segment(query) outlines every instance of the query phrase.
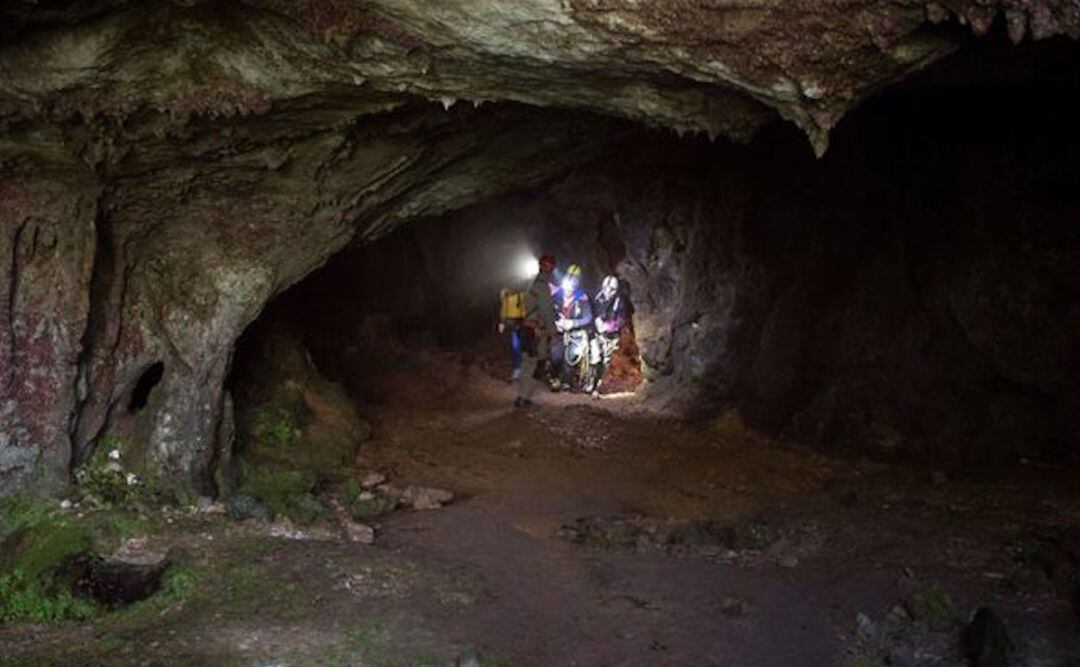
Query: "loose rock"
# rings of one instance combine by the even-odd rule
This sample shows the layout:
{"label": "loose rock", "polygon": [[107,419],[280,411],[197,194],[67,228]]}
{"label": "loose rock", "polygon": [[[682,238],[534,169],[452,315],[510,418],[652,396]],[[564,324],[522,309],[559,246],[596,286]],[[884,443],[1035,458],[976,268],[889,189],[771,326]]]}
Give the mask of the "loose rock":
{"label": "loose rock", "polygon": [[382,484],[387,480],[386,475],[378,472],[370,472],[361,477],[360,482],[361,486],[366,489],[372,489]]}
{"label": "loose rock", "polygon": [[257,500],[249,496],[240,495],[230,497],[227,501],[225,506],[228,516],[234,520],[240,521],[244,520],[253,519],[261,521],[270,521],[274,518],[272,511]]}
{"label": "loose rock", "polygon": [[444,504],[451,502],[453,499],[453,494],[449,491],[437,488],[417,486],[410,486],[402,493],[401,500],[415,509],[419,510],[440,508]]}

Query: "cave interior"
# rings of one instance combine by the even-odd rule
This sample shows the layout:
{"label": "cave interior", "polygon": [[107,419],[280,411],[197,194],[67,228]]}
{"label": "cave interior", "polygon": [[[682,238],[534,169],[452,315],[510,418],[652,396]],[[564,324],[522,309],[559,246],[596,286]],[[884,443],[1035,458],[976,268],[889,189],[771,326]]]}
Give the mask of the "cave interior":
{"label": "cave interior", "polygon": [[[811,87],[791,96],[749,85],[751,66],[737,57],[719,84],[656,60],[671,44],[625,65],[559,44],[539,66],[514,49],[485,60],[439,33],[458,16],[381,0],[383,14],[312,1],[304,12],[266,3],[39,2],[1,11],[0,80],[0,231],[4,231],[0,354],[0,653],[19,664],[886,665],[1080,665],[1080,113],[1079,17],[1059,9],[1060,34],[1025,40],[1007,14],[928,14],[898,40],[915,56],[847,62],[825,47],[815,67],[843,69],[868,84],[836,99]],[[581,267],[588,295],[614,274],[629,315],[601,392],[540,390],[529,409],[517,406],[508,334],[498,329],[500,289],[526,290],[542,253]],[[180,97],[131,58],[157,41],[175,62],[253,62],[280,47],[297,71],[261,91],[211,73]],[[56,58],[91,58],[112,74],[57,75]],[[50,73],[36,89],[18,69],[36,57]],[[575,26],[592,20],[585,3],[571,2]],[[683,26],[675,37],[725,47]],[[484,14],[467,0],[454,0],[463,17]],[[504,45],[479,27],[468,38]]]}

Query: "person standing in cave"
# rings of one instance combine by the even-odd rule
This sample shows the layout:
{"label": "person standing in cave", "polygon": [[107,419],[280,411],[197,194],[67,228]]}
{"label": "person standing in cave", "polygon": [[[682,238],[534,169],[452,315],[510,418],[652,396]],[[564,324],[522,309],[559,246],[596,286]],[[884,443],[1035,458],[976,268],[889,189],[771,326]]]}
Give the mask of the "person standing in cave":
{"label": "person standing in cave", "polygon": [[525,314],[524,293],[512,290],[504,287],[500,292],[500,314],[498,328],[499,334],[508,333],[510,346],[512,367],[510,382],[518,381],[521,375],[522,355],[522,324]]}
{"label": "person standing in cave", "polygon": [[514,405],[518,408],[528,408],[534,405],[532,399],[538,387],[536,375],[542,354],[547,355],[552,346],[552,340],[556,331],[555,310],[550,288],[556,263],[555,257],[545,253],[539,260],[539,271],[525,294],[524,301],[524,313],[522,333],[522,347],[523,357],[517,397]]}
{"label": "person standing in cave", "polygon": [[600,291],[595,296],[593,309],[595,316],[594,322],[595,334],[590,341],[590,355],[591,371],[586,391],[591,391],[594,398],[598,398],[603,378],[619,346],[620,335],[624,325],[626,309],[624,300],[619,291],[619,282],[617,276],[609,275],[604,278]]}
{"label": "person standing in cave", "polygon": [[589,297],[586,291],[581,288],[582,270],[579,265],[574,264],[568,267],[560,289],[554,297],[559,317],[556,323],[556,329],[562,336],[561,368],[553,381],[553,389],[558,390],[565,387],[573,387],[572,376],[575,369],[582,369],[582,386],[586,382],[584,365],[588,363],[590,344],[590,330],[593,325],[593,313]]}

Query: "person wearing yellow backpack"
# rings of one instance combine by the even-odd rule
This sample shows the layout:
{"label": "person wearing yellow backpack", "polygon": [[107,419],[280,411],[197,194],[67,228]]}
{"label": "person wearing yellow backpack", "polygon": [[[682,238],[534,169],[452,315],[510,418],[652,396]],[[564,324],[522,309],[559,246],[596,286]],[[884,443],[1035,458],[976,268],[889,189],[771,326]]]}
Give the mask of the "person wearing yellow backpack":
{"label": "person wearing yellow backpack", "polygon": [[510,381],[514,382],[520,380],[522,361],[522,331],[525,315],[525,296],[523,292],[514,291],[508,288],[503,288],[500,292],[500,314],[498,328],[499,334],[509,334],[512,368]]}

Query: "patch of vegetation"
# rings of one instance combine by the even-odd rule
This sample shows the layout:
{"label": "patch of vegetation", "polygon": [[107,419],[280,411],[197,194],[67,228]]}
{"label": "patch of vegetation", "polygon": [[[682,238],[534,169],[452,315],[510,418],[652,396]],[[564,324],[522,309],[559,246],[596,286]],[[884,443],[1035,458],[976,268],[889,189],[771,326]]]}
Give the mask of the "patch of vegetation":
{"label": "patch of vegetation", "polygon": [[146,472],[136,459],[143,458],[138,454],[133,454],[137,449],[114,437],[103,437],[97,444],[94,457],[85,465],[75,471],[78,501],[86,508],[126,508],[175,504],[184,499],[177,496],[177,492],[169,489],[155,476]]}
{"label": "patch of vegetation", "polygon": [[356,499],[363,491],[363,489],[359,482],[354,478],[349,477],[340,487],[339,491],[346,506],[351,506]]}
{"label": "patch of vegetation", "polygon": [[161,588],[156,595],[151,598],[157,606],[164,608],[179,604],[184,602],[194,595],[200,585],[200,577],[195,570],[187,566],[177,565],[169,569],[164,576]]}
{"label": "patch of vegetation", "polygon": [[269,504],[280,503],[290,496],[310,492],[314,487],[316,480],[314,473],[297,470],[277,470],[253,467],[245,464],[241,466],[243,480],[238,492],[243,495],[251,496]]}
{"label": "patch of vegetation", "polygon": [[41,502],[36,502],[21,496],[0,497],[0,544],[13,534],[27,527],[38,523],[55,514],[56,508]]}
{"label": "patch of vegetation", "polygon": [[299,470],[279,470],[254,468],[244,465],[243,470],[243,481],[238,490],[239,495],[251,497],[263,504],[275,515],[284,516],[297,523],[305,525],[329,519],[331,513],[311,494],[316,482],[315,473]]}
{"label": "patch of vegetation", "polygon": [[52,502],[36,502],[21,498],[7,498],[0,502],[0,621],[54,621],[86,619],[102,612],[99,604],[72,594],[70,577],[65,570],[74,559],[90,554],[102,543],[116,543],[133,535],[148,532],[149,520],[123,511],[93,512],[82,518],[77,518],[62,510]]}
{"label": "patch of vegetation", "polygon": [[40,581],[28,578],[21,570],[16,570],[11,573],[0,575],[0,623],[21,621],[44,622],[56,622],[66,620],[83,620],[91,618],[99,612],[99,608],[92,602],[72,595],[70,591],[63,589],[51,590]]}
{"label": "patch of vegetation", "polygon": [[356,496],[349,505],[350,513],[355,520],[362,522],[369,521],[384,515],[394,510],[398,504],[398,499],[385,493],[375,493],[368,496]]}
{"label": "patch of vegetation", "polygon": [[57,580],[57,575],[65,562],[74,556],[91,551],[94,536],[89,528],[63,516],[56,507],[23,499],[12,498],[4,501],[0,514],[4,519],[0,534],[3,538],[0,542],[0,622],[27,621],[54,621],[89,618],[98,611],[93,603],[77,598]]}
{"label": "patch of vegetation", "polygon": [[115,540],[124,540],[133,536],[151,533],[153,527],[149,519],[140,515],[124,512],[107,512],[91,519],[99,538],[111,538]]}
{"label": "patch of vegetation", "polygon": [[292,448],[298,444],[299,438],[299,430],[291,410],[280,407],[267,407],[255,411],[252,421],[252,433],[259,443],[279,450]]}
{"label": "patch of vegetation", "polygon": [[43,578],[70,557],[90,551],[93,545],[93,538],[89,529],[66,518],[51,515],[18,531],[5,540],[0,555],[0,573],[12,574],[20,571],[27,582]]}
{"label": "patch of vegetation", "polygon": [[911,594],[907,604],[908,610],[913,619],[932,628],[942,627],[951,624],[957,617],[957,611],[954,603],[950,595],[940,584],[931,583],[920,587]]}
{"label": "patch of vegetation", "polygon": [[268,583],[267,568],[260,563],[241,563],[224,569],[215,585],[218,590],[220,607],[232,613],[252,613],[264,605]]}

